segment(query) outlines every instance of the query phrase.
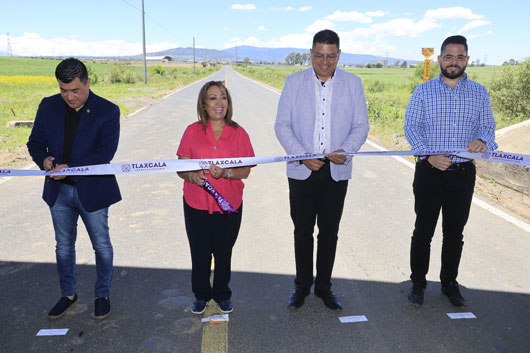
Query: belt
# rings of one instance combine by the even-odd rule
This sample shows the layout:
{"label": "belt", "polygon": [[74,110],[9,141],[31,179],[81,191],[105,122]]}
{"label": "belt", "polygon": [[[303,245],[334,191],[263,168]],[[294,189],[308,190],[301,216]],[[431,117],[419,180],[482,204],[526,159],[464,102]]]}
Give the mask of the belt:
{"label": "belt", "polygon": [[62,183],[73,186],[75,185],[75,181],[71,178],[67,176],[68,177],[66,177],[60,181],[62,182]]}
{"label": "belt", "polygon": [[448,167],[447,171],[463,170],[473,165],[474,165],[474,161],[470,161],[466,162],[453,163]]}
{"label": "belt", "polygon": [[[452,163],[446,170],[446,171],[450,171],[463,170],[475,164],[474,161],[470,161],[466,162]],[[417,161],[417,164],[424,164],[428,165],[433,168],[434,168],[427,160],[426,158]]]}

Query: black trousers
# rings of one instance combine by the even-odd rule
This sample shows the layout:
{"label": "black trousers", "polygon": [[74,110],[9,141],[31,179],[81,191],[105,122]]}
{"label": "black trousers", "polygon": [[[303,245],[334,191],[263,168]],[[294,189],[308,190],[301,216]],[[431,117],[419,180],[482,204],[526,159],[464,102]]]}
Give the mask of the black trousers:
{"label": "black trousers", "polygon": [[315,221],[318,226],[316,267],[315,291],[324,292],[329,291],[331,287],[331,278],[334,262],[340,221],[348,184],[347,180],[336,182],[331,178],[329,161],[318,172],[312,172],[308,179],[302,180],[288,179],[291,216],[294,226],[294,240],[296,267],[295,287],[309,290],[313,283],[313,256],[314,240],[313,236]]}
{"label": "black trousers", "polygon": [[443,236],[440,279],[442,283],[456,280],[463,246],[463,231],[468,219],[474,190],[476,171],[474,163],[463,163],[459,169],[455,170],[441,171],[433,167],[426,161],[420,161],[416,165],[413,187],[415,199],[415,208],[416,216],[415,227],[411,241],[410,264],[412,273],[411,278],[414,283],[426,287],[426,277],[429,267],[431,241],[434,234],[440,211],[442,211],[442,230]]}
{"label": "black trousers", "polygon": [[[192,262],[192,291],[197,299],[208,301],[213,298],[218,303],[231,298],[232,293],[228,285],[231,277],[231,261],[232,249],[236,241],[240,227],[243,205],[234,213],[228,216],[218,212],[211,214],[204,210],[198,210],[191,207],[184,201],[184,213],[186,230],[190,247]],[[212,254],[214,258],[214,275],[213,288],[210,284]]]}

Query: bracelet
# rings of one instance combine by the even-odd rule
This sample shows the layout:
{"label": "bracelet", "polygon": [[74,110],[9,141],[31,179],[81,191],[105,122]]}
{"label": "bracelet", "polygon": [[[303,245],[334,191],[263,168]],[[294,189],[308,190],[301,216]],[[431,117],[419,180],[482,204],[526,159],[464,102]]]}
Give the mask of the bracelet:
{"label": "bracelet", "polygon": [[228,169],[227,172],[226,180],[227,178],[228,180],[232,178],[232,169]]}

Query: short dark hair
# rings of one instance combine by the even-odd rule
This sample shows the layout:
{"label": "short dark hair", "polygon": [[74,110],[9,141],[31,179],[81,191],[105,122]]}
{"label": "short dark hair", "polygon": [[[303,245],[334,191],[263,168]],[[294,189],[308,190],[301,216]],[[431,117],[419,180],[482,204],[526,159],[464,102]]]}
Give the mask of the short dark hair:
{"label": "short dark hair", "polygon": [[73,81],[77,76],[83,84],[86,84],[88,78],[88,74],[86,66],[79,60],[75,58],[67,58],[60,62],[55,71],[55,77],[59,80],[64,83],[69,83]]}
{"label": "short dark hair", "polygon": [[315,47],[316,43],[331,44],[335,44],[337,48],[337,50],[340,50],[340,42],[339,37],[336,32],[333,31],[328,29],[327,29],[320,31],[314,35],[313,40],[313,48]]}
{"label": "short dark hair", "polygon": [[454,35],[456,36],[451,36],[445,39],[441,46],[441,52],[440,52],[442,55],[445,49],[448,44],[457,44],[464,45],[467,54],[468,50],[467,40],[464,36],[458,35]]}

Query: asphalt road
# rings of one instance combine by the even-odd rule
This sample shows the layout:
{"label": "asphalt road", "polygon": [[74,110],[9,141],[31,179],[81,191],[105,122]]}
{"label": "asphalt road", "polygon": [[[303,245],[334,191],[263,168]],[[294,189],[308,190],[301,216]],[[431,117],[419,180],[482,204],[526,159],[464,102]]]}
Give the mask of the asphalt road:
{"label": "asphalt road", "polygon": [[[233,255],[232,282],[234,311],[228,323],[206,324],[191,312],[190,258],[182,213],[182,181],[174,174],[125,175],[118,177],[124,200],[110,208],[111,236],[115,251],[115,268],[111,298],[112,315],[101,323],[93,319],[94,254],[81,221],[77,245],[79,303],[66,317],[48,322],[46,314],[60,296],[55,266],[54,235],[48,208],[41,199],[42,179],[37,177],[19,177],[0,184],[0,352],[222,352],[499,352],[530,352],[530,234],[481,208],[473,206],[464,239],[465,243],[459,280],[468,303],[467,311],[476,315],[476,319],[452,320],[446,314],[459,311],[440,293],[439,277],[441,233],[439,229],[433,240],[429,280],[424,307],[418,308],[408,304],[409,246],[414,220],[412,186],[413,170],[391,157],[354,157],[354,172],[346,199],[334,272],[333,288],[345,308],[339,313],[330,311],[312,294],[304,306],[294,312],[287,309],[287,299],[293,288],[294,268],[292,225],[289,217],[288,188],[284,164],[257,165],[245,182],[243,222]],[[119,149],[114,162],[162,159],[173,159],[185,127],[196,120],[196,98],[202,81],[181,90],[130,118],[123,119]],[[249,133],[257,156],[285,154],[274,135],[273,127],[279,94],[224,68],[212,77],[217,80],[227,79],[234,103],[235,118]],[[47,328],[70,328],[65,336],[36,337],[38,330]],[[367,322],[341,324],[339,316],[366,315]],[[212,327],[221,328],[216,336],[210,336]],[[208,313],[217,311],[212,304]]]}

